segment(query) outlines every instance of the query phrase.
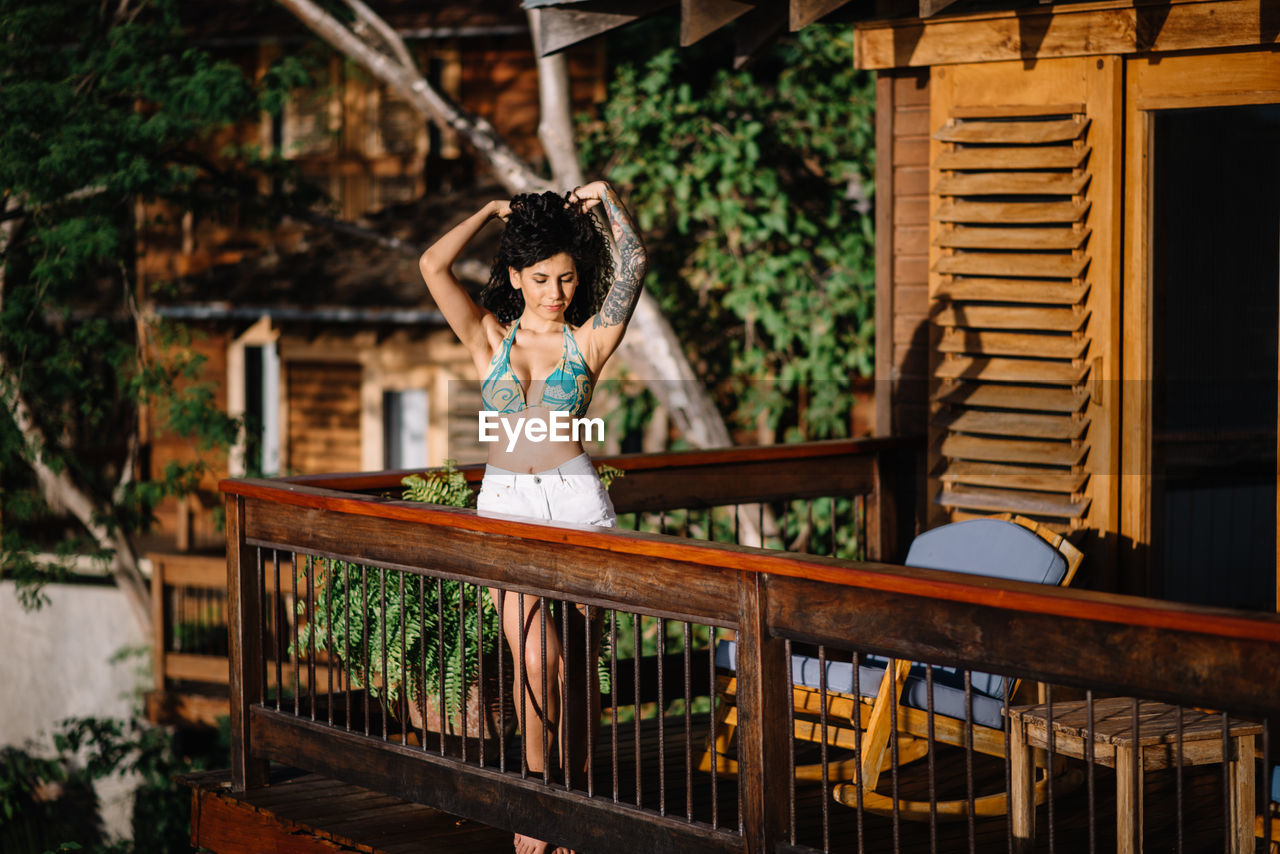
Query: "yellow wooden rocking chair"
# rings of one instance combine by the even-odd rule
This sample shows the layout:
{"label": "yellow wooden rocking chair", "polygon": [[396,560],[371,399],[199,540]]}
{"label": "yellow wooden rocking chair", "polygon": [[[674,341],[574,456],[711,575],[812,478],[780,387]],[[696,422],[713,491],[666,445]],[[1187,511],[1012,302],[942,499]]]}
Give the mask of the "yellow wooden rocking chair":
{"label": "yellow wooden rocking chair", "polygon": [[[892,766],[890,738],[897,737],[897,761],[901,766],[927,755],[929,748],[928,692],[924,664],[869,656],[860,660],[855,694],[852,662],[826,660],[826,742],[832,747],[851,752],[861,747],[860,757],[845,755],[827,763],[827,779],[848,781],[834,786],[834,798],[847,805],[856,806],[860,788],[863,808],[885,814],[895,809],[895,799],[876,791],[881,772]],[[1028,519],[1005,516],[947,524],[915,538],[906,560],[906,565],[1069,586],[1084,556],[1062,536]],[[962,671],[933,665],[933,737],[935,742],[963,747],[971,736],[973,751],[999,757],[1005,756],[1004,712],[1005,678],[976,672],[970,674],[973,727],[968,726]],[[822,662],[815,656],[792,654],[792,671],[795,739],[819,743],[823,742],[821,676]],[[722,675],[716,680],[720,705],[714,754],[717,771],[734,774],[738,764],[728,756],[736,723],[736,676]],[[932,813],[945,820],[967,817],[970,801],[965,799],[930,802],[897,799],[896,809],[904,818],[928,820]],[[1008,811],[1007,792],[974,798],[974,815],[997,815]],[[737,645],[728,640],[716,646],[717,666],[733,670]],[[797,780],[822,780],[822,763],[803,763],[796,766]],[[1037,804],[1044,802],[1047,776],[1036,781]],[[709,746],[700,764],[703,771],[710,771],[713,753]],[[888,667],[893,667],[893,680],[882,678]],[[1008,685],[1008,696],[1015,695],[1017,683]]]}

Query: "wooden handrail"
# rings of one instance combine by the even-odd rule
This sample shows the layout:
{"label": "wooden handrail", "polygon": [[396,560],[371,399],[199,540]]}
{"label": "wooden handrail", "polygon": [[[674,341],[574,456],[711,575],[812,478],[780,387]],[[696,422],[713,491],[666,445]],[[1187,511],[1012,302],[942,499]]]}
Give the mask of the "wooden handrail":
{"label": "wooden handrail", "polygon": [[515,517],[479,516],[474,510],[367,497],[294,483],[236,478],[220,482],[222,492],[258,502],[418,524],[425,531],[434,528],[511,536],[527,542],[570,545],[622,555],[677,561],[689,566],[722,569],[804,579],[837,586],[933,599],[1050,617],[1081,618],[1124,625],[1174,630],[1227,638],[1280,643],[1280,616],[1268,613],[1246,616],[1235,610],[1078,589],[1047,588],[1042,585],[971,575],[868,562],[852,562],[820,556],[791,554],[745,546],[673,538],[662,535],[563,523],[532,523]]}
{"label": "wooden handrail", "polygon": [[[876,563],[851,561],[591,526],[538,522],[352,493],[291,480],[225,480],[230,605],[233,781],[240,788],[264,783],[267,759],[290,761],[382,791],[426,799],[440,808],[489,823],[528,821],[530,829],[581,847],[614,847],[663,838],[672,850],[773,851],[782,839],[787,804],[764,780],[784,772],[791,753],[787,640],[1017,675],[1065,685],[1263,715],[1280,715],[1280,617]],[[504,589],[594,606],[731,629],[736,633],[742,835],[636,810],[486,768],[346,731],[264,706],[261,560],[272,549]],[[752,455],[720,462],[721,469],[849,462],[835,479],[846,487],[854,480],[881,498],[886,463],[864,443],[834,443],[786,458]],[[631,476],[643,495],[669,469],[636,467]],[[737,492],[740,501],[762,500],[774,487],[757,483]],[[708,457],[672,456],[674,468],[715,467]],[[716,486],[701,497],[710,503],[730,494]],[[880,447],[885,459],[895,453],[893,442]]]}
{"label": "wooden handrail", "polygon": [[[669,472],[674,469],[705,468],[722,468],[735,464],[775,461],[795,461],[857,455],[872,456],[889,452],[915,453],[923,447],[922,437],[894,437],[830,440],[802,443],[760,446],[738,446],[727,448],[602,456],[592,459],[598,465],[608,465],[627,472],[658,471]],[[400,469],[375,472],[327,473],[279,478],[275,481],[353,492],[388,490],[400,490],[403,477],[424,471],[422,469]],[[483,478],[484,464],[478,463],[458,467],[469,482],[477,483]]]}

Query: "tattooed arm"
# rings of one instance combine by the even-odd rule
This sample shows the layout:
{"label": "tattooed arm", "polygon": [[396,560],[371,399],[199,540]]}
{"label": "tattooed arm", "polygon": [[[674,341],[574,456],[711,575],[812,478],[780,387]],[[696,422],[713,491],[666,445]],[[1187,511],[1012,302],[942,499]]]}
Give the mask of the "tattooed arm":
{"label": "tattooed arm", "polygon": [[610,185],[601,180],[576,188],[568,200],[580,202],[582,211],[588,211],[597,205],[603,205],[619,255],[612,284],[598,313],[579,329],[578,335],[588,347],[588,359],[593,372],[597,372],[619,344],[638,301],[647,267],[647,256],[633,219]]}

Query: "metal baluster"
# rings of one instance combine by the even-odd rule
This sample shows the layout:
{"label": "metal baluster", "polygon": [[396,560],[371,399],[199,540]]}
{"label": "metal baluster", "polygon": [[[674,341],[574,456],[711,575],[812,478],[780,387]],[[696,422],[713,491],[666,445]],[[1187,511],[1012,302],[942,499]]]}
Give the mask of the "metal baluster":
{"label": "metal baluster", "polygon": [[1184,731],[1183,708],[1180,704],[1176,706],[1175,716],[1175,791],[1177,808],[1176,813],[1176,827],[1177,851],[1181,854],[1184,836],[1183,811],[1183,749]]}
{"label": "metal baluster", "polygon": [[[934,672],[933,666],[925,666],[926,693],[927,749],[928,787],[930,813],[930,854],[937,854],[937,804],[935,740]],[[1008,750],[1008,723],[1006,714],[1006,791],[1011,791]],[[1009,845],[1012,846],[1012,822],[1006,822],[1009,838]],[[1008,708],[1008,691],[1006,682],[1005,695],[1005,708]]]}
{"label": "metal baluster", "polygon": [[719,763],[717,736],[716,681],[715,659],[716,647],[716,627],[712,624],[708,627],[709,647],[709,684],[711,688],[711,699],[709,715],[709,743],[710,757],[712,828],[718,827],[718,761]]}
{"label": "metal baluster", "polygon": [[[351,617],[354,610],[352,606],[352,593],[351,589],[352,569],[350,565],[345,565],[343,571],[344,578],[345,618],[344,662],[351,663]],[[352,706],[351,701],[351,676],[348,671],[345,680],[345,711],[346,715],[345,726],[346,731],[351,731]]]}
{"label": "metal baluster", "polygon": [[830,504],[830,555],[834,557],[838,555],[837,518],[837,513],[836,496],[831,496],[829,500]]}
{"label": "metal baluster", "polygon": [[[1221,714],[1221,746],[1223,789],[1224,821],[1224,851],[1231,851],[1233,847],[1233,812],[1234,808],[1231,783],[1231,763],[1227,760],[1231,755],[1231,748],[1229,722],[1229,714],[1224,710]],[[1240,761],[1245,761],[1244,757],[1240,757]]]}
{"label": "metal baluster", "polygon": [[593,713],[593,697],[599,697],[598,683],[594,672],[597,666],[596,641],[597,636],[592,621],[592,606],[588,603],[585,607],[585,641],[584,648],[585,670],[585,683],[586,689],[584,699],[586,713],[585,717],[588,735],[585,748],[586,754],[587,788],[588,797],[594,797],[594,758],[595,739],[591,737],[591,733],[596,732],[599,724],[599,715]]}
{"label": "metal baluster", "polygon": [[1096,854],[1096,811],[1095,788],[1095,732],[1094,701],[1092,689],[1087,689],[1086,694],[1087,728],[1086,755],[1089,846],[1090,854]]}
{"label": "metal baluster", "polygon": [[327,679],[327,724],[333,726],[334,684],[334,671],[337,664],[337,657],[334,652],[334,644],[332,620],[334,612],[332,607],[333,577],[333,562],[329,560],[326,564],[325,579],[325,607]]}
{"label": "metal baluster", "polygon": [[1139,850],[1143,833],[1142,822],[1142,813],[1139,807],[1141,800],[1141,774],[1142,764],[1140,760],[1141,755],[1139,722],[1140,718],[1139,699],[1133,698],[1131,702],[1131,734],[1135,755],[1135,760],[1132,764],[1131,777],[1132,789],[1135,794],[1133,806],[1134,812],[1132,826],[1134,850]]}
{"label": "metal baluster", "polygon": [[740,532],[740,524],[739,515],[743,512],[740,504],[735,503],[733,506],[733,540],[735,544],[741,545]]}
{"label": "metal baluster", "polygon": [[636,790],[635,794],[637,807],[642,806],[642,781],[641,722],[642,714],[640,669],[642,653],[642,638],[643,622],[640,613],[632,613],[633,637],[634,721],[635,779]]}
{"label": "metal baluster", "polygon": [[[794,737],[795,729],[795,712],[794,703],[789,703],[787,717],[788,729],[793,735],[791,748],[788,753],[789,842],[793,847],[797,844],[797,814],[795,777],[796,762]],[[791,640],[787,637],[784,641],[784,653],[786,660],[786,677],[789,688],[795,684],[793,671],[792,646]],[[824,785],[826,776],[824,772]]]}
{"label": "metal baluster", "polygon": [[547,662],[546,601],[545,596],[539,596],[538,603],[541,648],[540,653],[542,680],[541,724],[542,728],[543,764],[542,772],[544,785],[550,785],[550,766],[549,703],[549,678]]}
{"label": "metal baluster", "polygon": [[307,595],[308,645],[308,693],[310,701],[310,717],[311,721],[316,721],[316,670],[315,665],[316,655],[315,638],[317,626],[315,617],[314,596],[314,561],[312,556],[308,555],[305,564]]}
{"label": "metal baluster", "polygon": [[421,720],[420,747],[423,752],[427,751],[426,722],[427,709],[426,686],[426,677],[427,634],[426,619],[425,576],[419,575],[419,643],[419,680],[417,701],[421,709]]}
{"label": "metal baluster", "polygon": [[485,693],[484,658],[484,617],[483,600],[484,590],[482,586],[475,584],[476,600],[475,604],[477,621],[477,652],[478,668],[477,672],[478,692],[479,724],[480,730],[477,734],[479,745],[478,763],[483,768],[486,764],[485,747],[485,728],[488,720]]}
{"label": "metal baluster", "polygon": [[[1270,852],[1273,841],[1272,821],[1272,812],[1269,805],[1270,797],[1270,789],[1273,772],[1271,760],[1270,739],[1270,718],[1265,718],[1263,722],[1261,751],[1263,776],[1263,851]],[[1181,833],[1179,833],[1179,845],[1178,854],[1181,854]]]}
{"label": "metal baluster", "polygon": [[294,694],[294,716],[300,716],[300,668],[297,632],[296,604],[298,600],[297,569],[296,552],[290,552],[290,574],[293,594],[289,609],[293,617],[292,623],[289,630],[290,634],[291,659],[293,664],[294,676],[293,690]]}
{"label": "metal baluster", "polygon": [[465,763],[467,759],[467,718],[468,696],[469,690],[467,676],[466,614],[466,606],[465,583],[458,581],[459,610],[459,628],[458,632],[460,649],[461,687],[461,695],[458,699],[460,722],[461,746],[461,760]]}
{"label": "metal baluster", "polygon": [[619,777],[618,764],[619,760],[618,739],[618,712],[619,690],[617,671],[617,609],[610,609],[610,642],[611,740],[612,794],[614,803],[619,802]]}
{"label": "metal baluster", "polygon": [[[259,703],[263,706],[267,706],[268,677],[265,657],[268,646],[267,641],[267,613],[269,601],[266,592],[266,572],[262,557],[262,551],[260,547],[255,550],[256,556],[256,568],[260,600],[262,604],[262,615],[259,621],[260,636],[259,641],[264,658],[260,672],[260,698]],[[158,593],[163,597],[164,593],[163,589]]]}
{"label": "metal baluster", "polygon": [[691,705],[692,700],[691,671],[691,652],[690,643],[691,625],[686,621],[683,625],[684,684],[685,760],[686,812],[688,821],[692,822],[693,818],[692,753],[692,728]]}
{"label": "metal baluster", "polygon": [[386,568],[379,568],[381,628],[381,680],[382,738],[383,742],[389,740],[388,729],[389,683],[388,664],[387,604],[386,593]]}
{"label": "metal baluster", "polygon": [[[861,772],[862,760],[862,742],[863,728],[861,722],[861,708],[854,710],[856,717],[854,729],[855,749],[855,760],[858,785],[855,788],[857,840],[859,854],[863,854],[865,842],[864,837],[864,808],[863,777]],[[860,669],[861,653],[855,649],[852,658],[853,697],[860,706],[862,694],[860,688]]]}
{"label": "metal baluster", "polygon": [[[569,732],[570,711],[569,706],[569,698],[566,692],[561,698],[560,716],[558,742],[560,749],[565,791],[571,790],[572,773],[574,768],[571,747],[572,739]],[[569,623],[569,609],[575,605],[567,600],[562,600],[559,604],[561,616],[561,632],[562,684],[568,685],[570,664],[569,655],[570,644]],[[548,706],[548,701],[544,700],[544,708]]]}
{"label": "metal baluster", "polygon": [[824,852],[830,852],[830,826],[829,805],[831,798],[830,793],[828,735],[828,697],[826,652],[825,645],[818,646],[819,665],[820,711],[820,734],[821,738],[820,751],[821,770],[822,842]]}
{"label": "metal baluster", "polygon": [[1047,753],[1046,790],[1049,854],[1054,854],[1056,833],[1055,820],[1054,785],[1055,744],[1053,690],[1053,685],[1046,683],[1045,687],[1047,728],[1046,732],[1047,744]]}
{"label": "metal baluster", "polygon": [[658,618],[658,645],[657,649],[658,693],[657,716],[659,749],[658,753],[659,779],[659,815],[666,816],[666,774],[665,751],[665,703],[664,666],[666,631],[667,622],[665,618]]}
{"label": "metal baluster", "polygon": [[891,700],[890,705],[890,732],[889,741],[891,764],[892,808],[892,835],[894,852],[900,851],[900,809],[899,805],[900,793],[899,783],[898,728],[898,700],[901,691],[897,685],[895,659],[889,658],[882,680],[887,677],[890,681]]}
{"label": "metal baluster", "polygon": [[370,736],[370,695],[372,688],[372,653],[370,647],[368,611],[368,567],[361,564],[361,581],[362,603],[361,614],[362,658],[364,677],[364,695],[363,704],[364,732],[365,736]]}
{"label": "metal baluster", "polygon": [[500,588],[495,588],[495,595],[498,620],[499,636],[496,642],[498,648],[499,722],[499,768],[502,773],[506,771],[505,693],[505,654],[502,648],[505,629],[504,616],[506,591]]}
{"label": "metal baluster", "polygon": [[436,585],[437,621],[436,625],[437,657],[438,670],[437,675],[437,702],[439,734],[438,752],[443,757],[446,752],[445,744],[446,722],[445,685],[444,629],[443,604],[444,597],[443,580],[437,576]]}
{"label": "metal baluster", "polygon": [[813,500],[806,501],[807,527],[807,542],[805,548],[805,553],[814,553],[815,550],[813,546],[816,538],[813,522]]}
{"label": "metal baluster", "polygon": [[519,652],[520,657],[517,669],[520,676],[520,689],[516,708],[520,710],[521,748],[521,779],[527,779],[528,775],[527,757],[528,747],[528,734],[530,725],[527,719],[528,709],[528,686],[526,642],[527,631],[525,623],[524,592],[520,592],[518,596],[518,601],[520,629]]}
{"label": "metal baluster", "polygon": [[407,745],[407,738],[410,728],[409,703],[410,684],[407,674],[407,620],[409,612],[405,598],[405,572],[400,571],[398,584],[400,608],[399,614],[400,630],[400,669],[401,719],[400,724],[402,745]]}

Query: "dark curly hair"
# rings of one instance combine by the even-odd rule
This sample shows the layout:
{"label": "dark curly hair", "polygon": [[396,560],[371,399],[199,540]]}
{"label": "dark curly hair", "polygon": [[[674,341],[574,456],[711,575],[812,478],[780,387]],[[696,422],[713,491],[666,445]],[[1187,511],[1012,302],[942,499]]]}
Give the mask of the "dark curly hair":
{"label": "dark curly hair", "polygon": [[566,320],[574,326],[579,326],[600,309],[611,277],[611,258],[607,242],[594,216],[567,204],[567,195],[546,192],[539,194],[519,194],[511,199],[509,215],[491,271],[489,280],[480,293],[480,303],[504,323],[509,323],[520,316],[525,306],[522,292],[511,286],[508,267],[519,271],[562,252],[569,254],[575,262],[578,284],[572,300],[565,313]]}

